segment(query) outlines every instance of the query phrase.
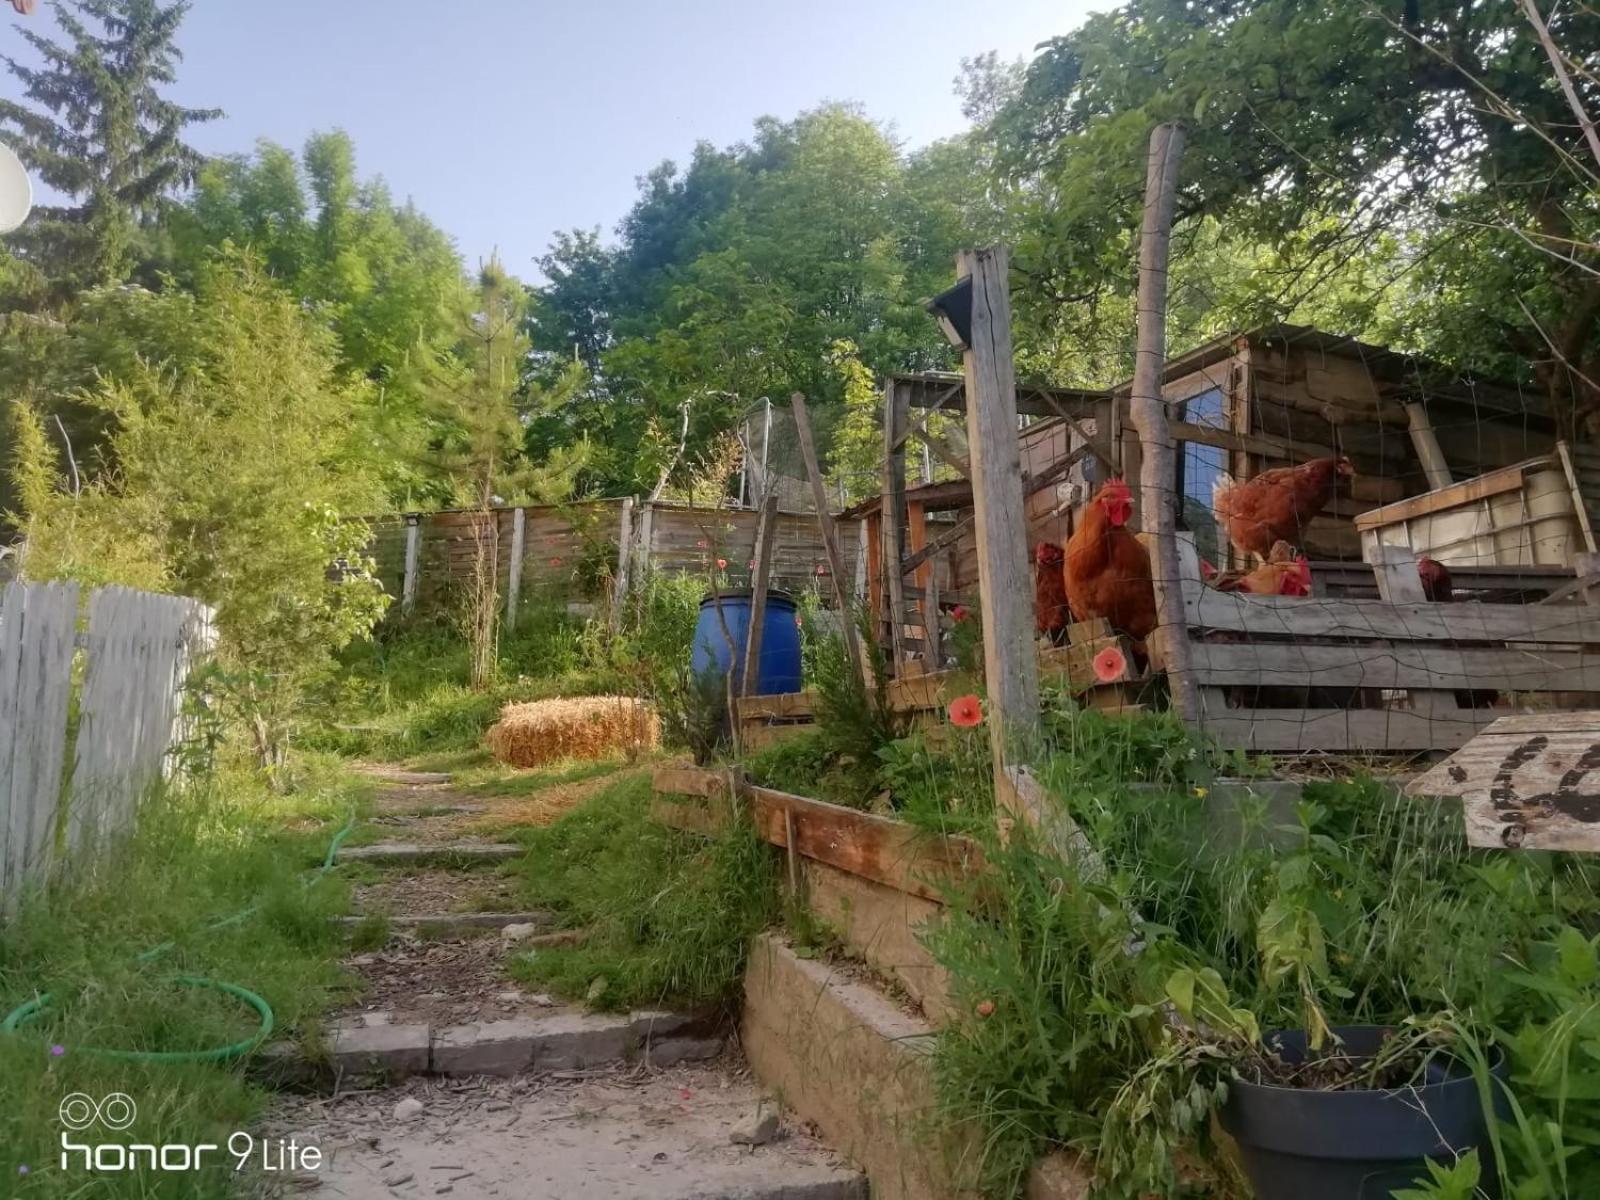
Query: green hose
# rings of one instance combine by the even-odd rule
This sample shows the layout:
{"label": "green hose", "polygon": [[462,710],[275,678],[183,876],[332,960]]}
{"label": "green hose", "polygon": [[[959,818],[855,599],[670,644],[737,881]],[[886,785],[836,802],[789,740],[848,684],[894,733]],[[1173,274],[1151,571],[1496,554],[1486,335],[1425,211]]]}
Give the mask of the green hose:
{"label": "green hose", "polygon": [[[182,986],[214,990],[239,999],[259,1015],[259,1026],[250,1037],[222,1047],[190,1051],[134,1051],[80,1046],[77,1052],[114,1060],[167,1063],[228,1062],[249,1054],[269,1037],[275,1025],[275,1014],[264,998],[238,985],[198,976],[176,976],[175,982]],[[45,1013],[53,1001],[52,993],[44,993],[16,1008],[0,1024],[0,1033],[13,1034]],[[332,838],[319,870],[304,882],[308,890],[332,871],[338,849],[353,830],[356,818],[353,811],[344,825]],[[258,904],[207,925],[204,932],[211,932],[241,923],[261,911]],[[133,962],[142,965],[173,949],[177,943],[168,941],[141,953]]]}

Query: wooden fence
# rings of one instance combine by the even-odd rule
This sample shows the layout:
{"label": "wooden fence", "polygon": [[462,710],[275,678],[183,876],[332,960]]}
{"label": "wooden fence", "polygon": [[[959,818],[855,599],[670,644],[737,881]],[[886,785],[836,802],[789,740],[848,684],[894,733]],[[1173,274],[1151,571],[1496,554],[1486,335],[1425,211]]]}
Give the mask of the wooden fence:
{"label": "wooden fence", "polygon": [[[386,516],[370,520],[373,536],[369,549],[385,591],[401,602],[397,609],[427,609],[445,604],[471,580],[481,540],[495,560],[498,590],[513,612],[520,597],[557,592],[571,599],[597,599],[627,575],[637,579],[646,570],[707,576],[719,558],[728,565],[720,571],[731,586],[748,585],[759,514],[755,510],[696,508],[669,502],[636,503],[629,498],[493,510],[489,517],[470,509]],[[793,591],[821,584],[831,592],[825,548],[813,513],[780,512],[772,585]],[[860,557],[860,521],[847,519],[838,521],[850,591],[864,575]]]}
{"label": "wooden fence", "polygon": [[162,774],[178,728],[181,692],[193,661],[213,646],[212,611],[197,601],[115,587],[97,589],[88,598],[85,631],[80,638],[79,588],[73,583],[9,583],[0,592],[0,870],[0,915],[9,910],[25,890],[46,881],[57,863],[80,863],[133,823],[140,797]]}

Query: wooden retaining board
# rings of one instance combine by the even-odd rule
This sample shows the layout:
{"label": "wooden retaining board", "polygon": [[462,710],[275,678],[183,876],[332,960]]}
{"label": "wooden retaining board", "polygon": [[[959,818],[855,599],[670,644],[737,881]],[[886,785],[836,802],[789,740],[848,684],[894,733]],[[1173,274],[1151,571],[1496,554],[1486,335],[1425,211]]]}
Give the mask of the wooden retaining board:
{"label": "wooden retaining board", "polygon": [[1476,847],[1600,852],[1600,710],[1504,715],[1455,753],[1406,785],[1411,796],[1461,796],[1468,842]]}
{"label": "wooden retaining board", "polygon": [[[743,784],[738,790],[761,838],[775,846],[789,848],[791,830],[796,854],[933,902],[943,902],[943,887],[969,880],[982,866],[981,848],[969,838],[928,833],[904,822],[789,793]],[[725,774],[703,772],[718,782],[695,781],[681,768],[668,775],[658,771],[651,815],[658,823],[700,834],[718,833],[732,818],[732,808],[704,800],[715,792],[693,793],[699,800],[685,800],[662,792],[662,787],[725,787]]]}

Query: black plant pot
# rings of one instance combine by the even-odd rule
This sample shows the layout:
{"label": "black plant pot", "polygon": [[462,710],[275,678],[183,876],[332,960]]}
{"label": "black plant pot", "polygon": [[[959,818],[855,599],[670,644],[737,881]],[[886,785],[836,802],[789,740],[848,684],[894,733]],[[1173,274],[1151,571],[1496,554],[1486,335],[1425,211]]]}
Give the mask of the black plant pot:
{"label": "black plant pot", "polygon": [[[1400,1089],[1324,1091],[1234,1081],[1219,1116],[1222,1126],[1238,1142],[1246,1169],[1259,1200],[1388,1200],[1393,1190],[1410,1186],[1426,1175],[1427,1158],[1447,1163],[1476,1148],[1483,1168],[1482,1190],[1490,1198],[1498,1195],[1486,1119],[1475,1079],[1462,1063],[1439,1056],[1427,1066],[1424,1083]],[[1359,1025],[1336,1029],[1350,1054],[1374,1056],[1392,1029]],[[1269,1035],[1267,1043],[1289,1063],[1301,1062],[1307,1057],[1304,1032],[1290,1031]],[[1502,1061],[1495,1063],[1495,1075],[1504,1076]]]}

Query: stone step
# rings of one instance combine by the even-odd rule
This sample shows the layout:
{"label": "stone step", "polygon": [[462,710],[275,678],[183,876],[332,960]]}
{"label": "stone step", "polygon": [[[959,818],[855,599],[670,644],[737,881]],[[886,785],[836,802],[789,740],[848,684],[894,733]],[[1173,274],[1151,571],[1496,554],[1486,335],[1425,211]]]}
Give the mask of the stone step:
{"label": "stone step", "polygon": [[539,1009],[520,1016],[458,1025],[391,1023],[385,1013],[368,1014],[330,1031],[324,1053],[313,1057],[293,1043],[276,1043],[262,1051],[260,1069],[273,1082],[313,1088],[354,1077],[402,1078],[410,1075],[467,1076],[510,1076],[581,1070],[617,1063],[636,1063],[662,1067],[717,1058],[726,1046],[725,1032],[715,1015],[646,1011],[618,1014],[594,1013],[568,1009]]}
{"label": "stone step", "polygon": [[379,864],[404,864],[444,860],[463,863],[493,862],[522,857],[526,852],[524,848],[514,844],[462,842],[436,843],[381,842],[368,845],[340,849],[337,858],[338,863],[365,862]]}
{"label": "stone step", "polygon": [[361,764],[356,768],[360,774],[388,783],[404,785],[427,786],[446,784],[450,782],[452,777],[449,773],[414,771],[382,764]]}
{"label": "stone step", "polygon": [[330,1200],[392,1200],[396,1197],[446,1195],[452,1200],[591,1197],[602,1200],[868,1200],[864,1177],[791,1121],[780,1121],[771,1139],[748,1146],[734,1137],[776,1108],[747,1078],[723,1069],[686,1067],[658,1073],[622,1070],[584,1079],[525,1081],[474,1080],[469,1084],[415,1080],[401,1087],[344,1097],[336,1104],[303,1104],[274,1115],[270,1136],[292,1135],[300,1145],[338,1149],[315,1171],[315,1195]]}
{"label": "stone step", "polygon": [[[518,912],[460,912],[398,915],[386,917],[391,930],[408,932],[420,932],[434,938],[447,938],[484,930],[500,930],[513,925],[533,925],[542,930],[550,928],[555,922],[554,915],[543,911]],[[363,924],[368,918],[361,916],[338,916],[333,919],[336,924],[347,929],[353,929]]]}

